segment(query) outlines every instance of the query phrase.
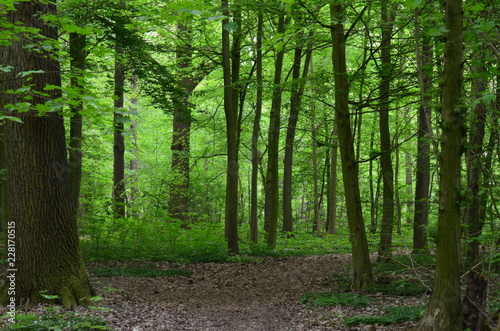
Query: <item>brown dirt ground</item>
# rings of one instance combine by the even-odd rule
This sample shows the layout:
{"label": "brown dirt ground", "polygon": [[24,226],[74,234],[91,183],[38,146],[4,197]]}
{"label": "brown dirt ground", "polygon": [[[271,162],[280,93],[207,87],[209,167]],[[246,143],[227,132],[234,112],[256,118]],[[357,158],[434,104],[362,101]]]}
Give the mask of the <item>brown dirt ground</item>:
{"label": "brown dirt ground", "polygon": [[[197,330],[202,331],[243,331],[328,330],[404,330],[414,325],[414,322],[385,326],[362,326],[350,327],[342,326],[343,319],[348,316],[373,315],[381,315],[385,306],[423,304],[425,297],[402,297],[380,296],[376,304],[366,308],[336,307],[313,307],[299,302],[302,295],[309,292],[326,292],[336,288],[331,279],[332,274],[343,275],[348,274],[350,255],[328,255],[285,258],[263,258],[261,263],[199,263],[180,266],[172,263],[155,263],[155,268],[168,270],[179,268],[193,270],[192,276],[137,278],[139,277],[90,277],[99,296],[104,298],[102,305],[110,311],[91,311],[107,321],[113,330],[142,331],[164,330],[169,331]],[[152,263],[89,263],[89,270],[104,267],[135,267]],[[33,311],[43,311],[34,307]],[[83,314],[88,313],[81,309]]]}

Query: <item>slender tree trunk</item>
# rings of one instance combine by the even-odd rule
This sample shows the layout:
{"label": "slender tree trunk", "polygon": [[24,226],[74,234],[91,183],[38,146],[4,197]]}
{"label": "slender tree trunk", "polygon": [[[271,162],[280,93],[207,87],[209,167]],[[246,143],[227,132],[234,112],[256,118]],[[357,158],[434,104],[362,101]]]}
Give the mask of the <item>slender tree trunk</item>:
{"label": "slender tree trunk", "polygon": [[[258,15],[258,20],[256,42],[256,73],[257,87],[255,113],[252,136],[252,163],[251,186],[251,201],[250,224],[250,241],[254,243],[258,243],[258,178],[260,161],[260,157],[258,147],[258,141],[260,130],[260,123],[262,111],[263,95],[263,81],[262,72],[263,74],[262,59],[263,19],[263,9],[260,7]],[[263,1],[259,4],[263,5]]]}
{"label": "slender tree trunk", "polygon": [[115,106],[113,125],[113,134],[114,138],[113,153],[114,157],[113,166],[113,209],[115,218],[123,218],[126,216],[125,203],[125,142],[123,133],[124,129],[124,91],[125,75],[121,57],[123,52],[117,41],[116,50],[114,80],[114,108]]}
{"label": "slender tree trunk", "polygon": [[[292,198],[292,179],[293,157],[294,144],[296,128],[297,123],[302,101],[302,96],[304,91],[305,81],[299,82],[302,53],[302,45],[296,45],[294,55],[294,60],[292,68],[292,88],[290,100],[290,114],[288,120],[287,130],[285,144],[283,179],[283,226],[282,231],[289,233],[293,231]],[[307,77],[309,65],[312,57],[312,50],[307,49],[302,76],[303,81]]]}
{"label": "slender tree trunk", "polygon": [[[71,195],[69,168],[66,147],[64,122],[63,118],[57,111],[49,112],[40,117],[35,107],[39,105],[53,106],[52,101],[61,97],[60,89],[45,90],[46,85],[61,86],[60,68],[54,54],[45,51],[39,52],[30,51],[27,45],[45,42],[23,33],[18,40],[13,40],[11,46],[3,46],[1,64],[7,66],[12,66],[15,70],[2,74],[2,91],[15,90],[24,86],[30,86],[30,90],[25,95],[4,93],[0,101],[2,107],[10,104],[25,103],[29,94],[30,110],[21,112],[11,111],[9,115],[17,117],[22,123],[10,120],[5,120],[6,155],[8,186],[9,193],[8,200],[9,206],[8,225],[12,238],[11,247],[15,247],[15,259],[9,260],[8,280],[0,293],[0,304],[10,304],[13,299],[16,305],[32,305],[49,301],[61,304],[68,308],[81,304],[86,304],[94,293],[88,279],[80,249],[75,210]],[[47,38],[57,39],[57,29],[43,21],[40,14],[56,14],[56,4],[39,1],[15,3],[16,10],[9,11],[6,15],[9,22],[23,22],[25,27],[33,27],[39,29],[39,34]],[[47,300],[41,296],[40,291],[59,296],[54,300]],[[42,72],[20,77],[18,73],[33,70]],[[15,295],[10,292],[11,280],[15,282]]]}
{"label": "slender tree trunk", "polygon": [[[350,240],[352,247],[352,257],[353,271],[352,288],[357,289],[365,288],[372,284],[373,278],[368,249],[368,245],[362,211],[359,185],[358,178],[358,165],[356,162],[354,152],[354,142],[352,134],[348,104],[348,88],[349,86],[346,74],[345,36],[344,31],[343,24],[338,23],[331,29],[332,47],[332,61],[335,74],[335,112],[338,125],[339,140],[342,168],[348,221],[350,232]],[[330,9],[332,22],[340,22],[343,18],[343,7],[340,5],[330,5]]]}
{"label": "slender tree trunk", "polygon": [[[82,99],[78,99],[76,105],[72,107],[72,116],[70,119],[69,146],[69,163],[71,196],[75,209],[75,213],[78,209],[80,193],[82,170],[82,126],[83,118],[82,114],[83,108],[83,103]],[[83,93],[83,74],[85,69],[86,55],[86,36],[75,33],[70,33],[70,56],[71,76],[70,80],[72,88]]]}
{"label": "slender tree trunk", "polygon": [[[132,141],[132,147],[130,150],[132,157],[129,168],[131,171],[131,175],[129,180],[130,184],[130,196],[129,201],[130,205],[133,205],[137,196],[138,192],[137,183],[138,185],[138,180],[137,173],[139,165],[138,147],[138,138],[137,129],[138,123],[135,117],[130,124],[130,129]],[[133,95],[130,101],[131,105],[130,110],[130,114],[134,116],[138,115],[137,83],[137,75],[132,75],[131,80],[131,94]]]}
{"label": "slender tree trunk", "polygon": [[378,252],[378,259],[383,260],[391,257],[392,240],[392,236],[394,224],[394,174],[392,165],[391,154],[392,147],[391,144],[389,124],[389,109],[390,83],[392,72],[391,55],[390,51],[392,31],[392,23],[393,19],[389,17],[388,8],[388,3],[382,3],[381,10],[382,32],[381,55],[381,85],[379,89],[380,97],[379,123],[380,135],[380,144],[381,148],[380,163],[383,186],[383,211],[382,215],[380,240]]}
{"label": "slender tree trunk", "polygon": [[228,242],[228,250],[229,254],[239,254],[238,233],[238,175],[239,171],[238,154],[238,143],[237,139],[238,135],[238,107],[235,107],[234,102],[237,98],[233,94],[237,92],[233,86],[234,82],[232,72],[230,42],[230,33],[228,29],[229,19],[230,14],[229,9],[229,4],[227,0],[222,0],[222,12],[225,17],[222,21],[222,58],[224,85],[224,106],[226,121],[227,151],[227,168],[226,189],[225,212],[225,235]]}
{"label": "slender tree trunk", "polygon": [[190,145],[191,123],[191,105],[189,101],[189,97],[197,85],[192,75],[192,48],[189,43],[191,38],[190,34],[189,27],[181,23],[176,26],[182,40],[177,47],[176,54],[179,71],[178,84],[182,93],[174,102],[173,123],[173,131],[171,147],[172,155],[171,167],[173,175],[173,179],[170,186],[169,211],[170,216],[180,220],[183,226],[187,226],[189,219],[190,163]]}
{"label": "slender tree trunk", "polygon": [[327,217],[328,231],[329,234],[336,234],[337,218],[337,177],[338,155],[338,134],[337,123],[338,122],[334,121],[334,126],[332,134],[332,145],[330,165],[330,171],[328,191],[328,202],[327,207],[328,213]]}
{"label": "slender tree trunk", "polygon": [[[432,47],[427,38],[422,39],[422,45],[420,45],[420,37],[421,31],[418,22],[418,16],[415,14],[415,35],[416,45],[417,69],[421,94],[421,105],[419,109],[418,116],[417,153],[415,176],[415,196],[413,226],[413,253],[423,252],[427,247],[427,233],[426,228],[428,223],[429,205],[429,191],[431,180],[430,165],[431,143],[433,136],[431,125],[431,108],[429,104],[431,100],[429,93],[432,87],[431,69],[428,68],[432,66]],[[435,150],[437,153],[437,146]]]}
{"label": "slender tree trunk", "polygon": [[435,330],[446,331],[462,330],[462,321],[460,291],[460,176],[463,139],[462,112],[460,108],[463,56],[463,23],[462,0],[447,0],[445,4],[445,26],[447,30],[447,35],[444,53],[444,83],[442,91],[442,122],[440,172],[440,194],[438,218],[438,234],[435,282],[432,295],[425,314],[415,329],[429,331]]}
{"label": "slender tree trunk", "polygon": [[320,210],[319,195],[318,182],[319,178],[318,173],[317,149],[316,142],[316,126],[315,113],[316,111],[314,102],[311,105],[311,125],[312,147],[311,145],[312,153],[312,160],[313,182],[313,204],[314,212],[313,231],[315,230],[318,237],[321,236],[321,223]]}
{"label": "slender tree trunk", "polygon": [[[270,116],[270,121],[268,135],[268,159],[266,176],[265,195],[265,220],[268,225],[267,240],[267,245],[272,248],[276,246],[279,211],[279,164],[278,160],[279,148],[279,140],[282,94],[281,79],[285,49],[283,47],[276,53],[275,63],[275,67],[273,83],[273,92]],[[284,34],[285,30],[285,14],[279,13],[277,32],[279,34]]]}

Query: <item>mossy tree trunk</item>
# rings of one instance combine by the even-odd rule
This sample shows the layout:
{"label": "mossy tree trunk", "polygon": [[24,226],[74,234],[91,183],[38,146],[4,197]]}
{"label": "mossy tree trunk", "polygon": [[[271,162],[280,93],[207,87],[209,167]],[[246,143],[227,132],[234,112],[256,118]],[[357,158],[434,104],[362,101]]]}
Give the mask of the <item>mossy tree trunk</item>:
{"label": "mossy tree trunk", "polygon": [[460,215],[460,178],[464,131],[462,124],[462,114],[460,108],[463,57],[463,23],[462,0],[447,0],[445,4],[445,24],[447,31],[447,41],[444,52],[444,71],[442,95],[442,123],[440,169],[438,227],[437,251],[435,281],[432,295],[425,314],[415,330],[430,331],[434,330],[447,331],[462,330],[462,307],[460,297]]}
{"label": "mossy tree trunk", "polygon": [[[56,10],[55,4],[41,1],[18,2],[15,6],[16,10],[7,12],[9,22],[24,22],[24,27],[34,27],[40,29],[39,35],[45,36],[48,40],[43,40],[22,34],[1,52],[3,65],[10,65],[15,69],[3,75],[3,90],[10,89],[15,90],[29,85],[31,89],[24,94],[4,94],[0,104],[4,106],[28,101],[24,98],[29,96],[30,110],[20,113],[14,110],[8,114],[17,117],[18,121],[5,120],[6,159],[9,197],[8,195],[9,210],[8,221],[10,226],[15,229],[15,263],[9,265],[8,275],[15,274],[15,295],[10,291],[13,284],[9,281],[0,293],[0,302],[6,304],[14,297],[17,305],[30,305],[47,301],[40,293],[42,291],[60,297],[51,302],[59,303],[68,308],[87,303],[93,294],[84,265],[77,232],[76,216],[71,197],[69,170],[66,148],[64,123],[63,118],[56,110],[59,105],[53,100],[61,97],[60,89],[44,90],[45,86],[61,86],[60,67],[52,54],[45,51],[32,52],[25,45],[47,42],[57,38],[57,30],[39,17],[44,14],[54,14]],[[35,107],[51,106],[53,110],[40,117]],[[16,74],[24,71],[24,77]],[[28,74],[30,70],[38,73]]]}

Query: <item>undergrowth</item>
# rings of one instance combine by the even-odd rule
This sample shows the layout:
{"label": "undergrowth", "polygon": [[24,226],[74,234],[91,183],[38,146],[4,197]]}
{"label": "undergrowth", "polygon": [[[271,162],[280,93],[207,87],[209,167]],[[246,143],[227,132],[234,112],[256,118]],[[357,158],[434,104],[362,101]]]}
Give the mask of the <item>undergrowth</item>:
{"label": "undergrowth", "polygon": [[361,324],[372,324],[385,325],[398,323],[402,323],[408,321],[416,321],[421,319],[425,311],[425,306],[411,306],[400,306],[390,307],[386,309],[384,315],[380,316],[374,315],[370,315],[351,317],[347,317],[344,321],[344,325],[349,326],[353,326]]}
{"label": "undergrowth", "polygon": [[106,321],[98,317],[80,314],[76,312],[70,312],[64,311],[64,313],[60,307],[46,307],[44,314],[25,313],[17,312],[14,321],[14,323],[1,325],[7,322],[7,316],[1,316],[0,328],[4,330],[42,331],[51,330],[61,331],[66,330],[76,331],[89,330],[112,330],[107,325]]}
{"label": "undergrowth", "polygon": [[193,272],[189,270],[181,269],[162,270],[158,269],[154,269],[143,267],[137,267],[135,268],[107,268],[93,269],[92,272],[95,276],[99,276],[108,277],[117,276],[140,277],[161,277],[188,276],[192,274]]}
{"label": "undergrowth", "polygon": [[310,293],[306,294],[300,298],[300,303],[305,304],[309,304],[315,306],[323,307],[328,306],[334,306],[338,305],[356,307],[366,307],[370,305],[372,301],[368,296],[355,293],[347,292],[343,292],[341,293]]}

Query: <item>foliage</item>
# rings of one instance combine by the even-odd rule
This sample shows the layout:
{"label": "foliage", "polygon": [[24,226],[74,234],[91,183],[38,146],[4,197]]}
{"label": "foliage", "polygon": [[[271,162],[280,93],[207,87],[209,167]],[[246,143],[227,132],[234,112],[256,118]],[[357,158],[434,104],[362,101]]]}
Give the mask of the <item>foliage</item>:
{"label": "foliage", "polygon": [[361,324],[372,324],[385,325],[397,323],[401,323],[407,321],[415,321],[420,319],[423,315],[425,311],[425,306],[395,306],[386,309],[384,316],[377,316],[371,315],[351,317],[347,317],[344,321],[344,325],[349,326],[353,326]]}
{"label": "foliage", "polygon": [[162,270],[143,267],[139,267],[135,268],[107,268],[93,269],[92,272],[95,276],[110,277],[116,276],[139,277],[161,277],[188,276],[192,274],[193,272],[189,270],[181,269]]}
{"label": "foliage", "polygon": [[412,279],[399,279],[391,283],[383,285],[381,284],[374,284],[367,289],[368,292],[375,293],[380,293],[388,295],[403,296],[412,296],[419,295],[423,294],[427,292],[428,288],[416,280]]}
{"label": "foliage", "polygon": [[16,315],[14,324],[5,325],[3,330],[43,331],[48,330],[69,330],[73,331],[88,330],[112,330],[107,326],[107,322],[97,317],[82,314],[75,312],[61,312],[59,307],[46,307],[44,314],[26,313],[17,312]]}
{"label": "foliage", "polygon": [[372,301],[368,296],[355,293],[347,292],[341,293],[312,293],[306,294],[300,298],[300,303],[304,304],[306,303],[315,306],[333,306],[340,305],[344,306],[361,307],[366,307],[370,305]]}

